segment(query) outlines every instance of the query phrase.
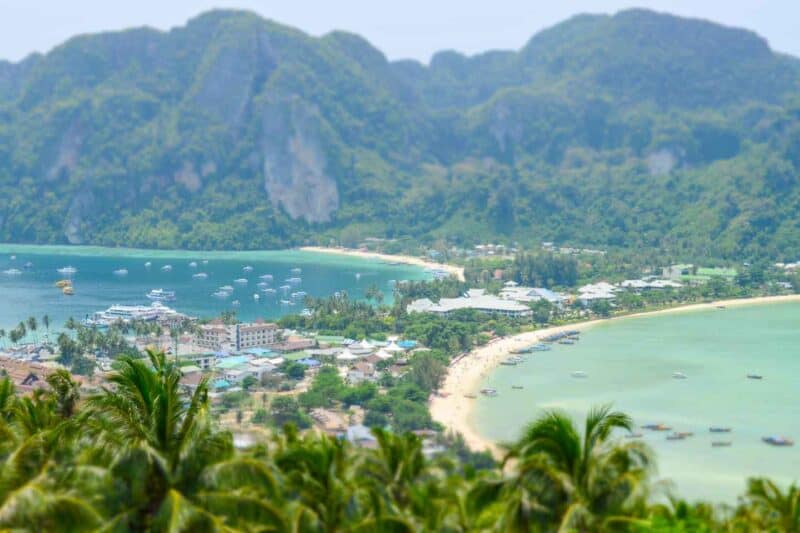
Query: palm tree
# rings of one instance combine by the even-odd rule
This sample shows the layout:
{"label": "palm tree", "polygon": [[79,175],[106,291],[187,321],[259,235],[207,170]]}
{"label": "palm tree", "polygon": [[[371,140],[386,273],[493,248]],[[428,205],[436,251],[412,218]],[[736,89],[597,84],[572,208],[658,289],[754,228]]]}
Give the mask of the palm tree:
{"label": "palm tree", "polygon": [[22,340],[27,334],[26,326],[24,322],[20,322],[18,326],[17,325],[18,335],[18,340]]}
{"label": "palm tree", "polygon": [[634,522],[644,506],[642,502],[646,495],[646,483],[653,470],[652,452],[643,443],[634,441],[622,443],[612,438],[614,430],[631,430],[633,421],[626,415],[612,410],[609,405],[591,409],[587,416],[582,436],[568,415],[556,411],[548,412],[528,426],[520,439],[509,448],[504,464],[514,463],[515,474],[507,484],[511,489],[505,520],[531,527],[532,523],[554,520],[560,530],[600,530],[627,522]]}
{"label": "palm tree", "polygon": [[6,330],[4,329],[0,329],[0,339],[2,339],[6,337]]}
{"label": "palm tree", "polygon": [[48,343],[49,341],[49,333],[50,319],[48,314],[44,314],[42,318],[42,322],[46,330],[46,337]]}
{"label": "palm tree", "polygon": [[38,325],[35,317],[34,316],[30,316],[27,321],[27,325],[29,330],[34,336],[34,342],[38,344],[38,340],[35,335]]}
{"label": "palm tree", "polygon": [[[167,360],[163,352],[147,350],[151,368],[142,360],[121,358],[121,369],[108,379],[113,386],[90,398],[84,420],[111,457],[108,467],[112,477],[130,488],[109,505],[114,525],[135,529],[221,530],[223,519],[234,525],[246,520],[256,520],[280,530],[286,526],[280,513],[269,502],[269,498],[243,498],[237,503],[232,497],[233,483],[224,484],[221,480],[237,479],[237,490],[251,493],[268,491],[265,475],[252,464],[234,458],[233,442],[230,433],[214,431],[210,420],[207,382],[202,382],[188,399],[181,394],[179,369]],[[247,487],[246,480],[263,483],[256,488]],[[225,490],[216,490],[221,482]]]}
{"label": "palm tree", "polygon": [[785,492],[773,481],[763,478],[752,478],[748,480],[747,491],[740,507],[736,522],[744,525],[751,530],[770,531],[785,533],[800,531],[800,488],[795,484],[790,485]]}
{"label": "palm tree", "polygon": [[55,404],[55,411],[62,419],[70,419],[75,413],[77,404],[80,398],[80,393],[79,384],[74,381],[71,374],[66,369],[60,369],[47,376],[46,380],[51,390],[51,394]]}

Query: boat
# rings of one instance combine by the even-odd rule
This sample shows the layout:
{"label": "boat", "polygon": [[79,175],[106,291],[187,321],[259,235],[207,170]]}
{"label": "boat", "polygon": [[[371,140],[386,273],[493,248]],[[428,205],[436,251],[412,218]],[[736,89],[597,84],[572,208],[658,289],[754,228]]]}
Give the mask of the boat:
{"label": "boat", "polygon": [[763,378],[763,376],[758,374],[747,374],[747,378],[749,379],[756,380],[762,380]]}
{"label": "boat", "polygon": [[794,441],[785,437],[777,436],[769,436],[767,437],[763,437],[762,441],[768,444],[775,446],[794,446]]}
{"label": "boat", "polygon": [[127,276],[129,272],[128,271],[127,269],[121,268],[123,269],[118,269],[113,271],[113,274],[116,276],[120,277]]}
{"label": "boat", "polygon": [[480,393],[486,396],[491,396],[489,397],[497,396],[497,390],[493,388],[485,388],[480,390]]}
{"label": "boat", "polygon": [[260,295],[257,293],[256,292],[253,296],[253,299],[257,301],[260,299]]}
{"label": "boat", "polygon": [[289,300],[283,299],[279,302],[283,305],[291,305],[294,303]]}
{"label": "boat", "polygon": [[239,300],[233,300],[231,303],[232,306],[237,307],[241,304],[240,303]]}
{"label": "boat", "polygon": [[291,286],[289,285],[283,285],[278,288],[285,292],[286,292],[291,289]]}
{"label": "boat", "polygon": [[297,275],[301,274],[302,270],[300,268],[294,267],[296,268],[292,268],[290,271],[293,275]]}
{"label": "boat", "polygon": [[61,288],[72,285],[72,284],[71,280],[67,279],[58,280],[55,284],[56,287]]}
{"label": "boat", "polygon": [[194,261],[193,261],[189,263],[189,267],[191,268],[195,268],[197,267],[197,263]]}
{"label": "boat", "polygon": [[168,264],[161,267],[161,271],[165,272],[169,272],[172,270],[172,266]]}
{"label": "boat", "polygon": [[217,290],[228,292],[233,292],[234,288],[233,287],[229,285],[224,285],[226,286],[222,286]]}
{"label": "boat", "polygon": [[307,295],[308,294],[304,291],[296,291],[298,292],[293,292],[292,295],[293,298],[305,298]]}
{"label": "boat", "polygon": [[16,255],[11,255],[10,258],[11,261],[15,261],[17,259]]}
{"label": "boat", "polygon": [[301,282],[302,281],[300,277],[290,277],[285,280],[287,283],[297,285],[295,284],[300,284]]}
{"label": "boat", "polygon": [[218,290],[211,295],[215,297],[222,299],[228,298],[230,295],[230,293],[226,291]]}
{"label": "boat", "polygon": [[208,260],[206,259],[205,259],[201,261],[204,265],[208,264]]}
{"label": "boat", "polygon": [[259,276],[259,278],[265,281],[271,281],[273,280],[273,276],[270,274],[266,274]]}
{"label": "boat", "polygon": [[630,432],[624,436],[624,438],[629,439],[635,439],[642,438],[643,434],[639,432]]}
{"label": "boat", "polygon": [[476,399],[477,397],[477,395],[473,394],[464,394],[463,396],[466,398],[472,399]]}
{"label": "boat", "polygon": [[27,262],[23,265],[25,269],[32,269],[34,265],[33,264],[32,262]]}
{"label": "boat", "polygon": [[360,280],[361,276],[361,274],[362,273],[359,272],[355,273],[355,276],[356,280]]}
{"label": "boat", "polygon": [[68,296],[74,295],[74,289],[71,284],[66,286],[62,288],[62,293],[65,295],[70,295]]}
{"label": "boat", "polygon": [[498,364],[505,366],[515,366],[519,363],[517,361],[510,358],[509,359],[502,361]]}
{"label": "boat", "polygon": [[563,339],[557,342],[560,344],[565,345],[571,345],[575,344],[575,341],[571,339]]}
{"label": "boat", "polygon": [[239,278],[234,280],[234,283],[237,284],[243,285],[248,283],[248,280],[245,278]]}
{"label": "boat", "polygon": [[668,431],[672,429],[670,426],[665,426],[667,425],[659,423],[657,424],[647,424],[642,426],[642,429],[650,430],[655,431]]}
{"label": "boat", "polygon": [[194,279],[206,279],[208,276],[208,274],[203,272],[198,272],[200,273],[193,274],[192,277]]}
{"label": "boat", "polygon": [[253,267],[248,265],[242,268],[243,272],[248,273],[252,272],[253,271]]}
{"label": "boat", "polygon": [[22,271],[18,269],[12,268],[10,269],[4,270],[3,273],[7,275],[21,275],[22,273]]}
{"label": "boat", "polygon": [[711,446],[714,447],[728,447],[732,446],[732,441],[712,441]]}
{"label": "boat", "polygon": [[266,289],[262,289],[262,292],[269,295],[273,295],[276,294],[277,291],[275,289],[269,288],[264,288]]}
{"label": "boat", "polygon": [[547,344],[541,343],[539,343],[532,346],[531,349],[532,352],[548,351],[551,350],[551,346]]}
{"label": "boat", "polygon": [[716,309],[718,309],[722,310],[726,309],[726,306],[722,305],[718,305],[717,307],[716,305]]}
{"label": "boat", "polygon": [[146,261],[148,262],[145,262],[144,266],[149,269],[151,267],[152,263],[150,261]]}
{"label": "boat", "polygon": [[146,297],[153,301],[175,301],[175,295],[174,291],[165,290],[160,288],[158,289],[154,289],[147,293]]}
{"label": "boat", "polygon": [[728,433],[732,431],[732,428],[728,427],[723,427],[713,426],[709,428],[709,432],[716,433]]}
{"label": "boat", "polygon": [[519,385],[512,385],[512,389],[520,390],[523,389],[523,386]]}
{"label": "boat", "polygon": [[575,378],[587,378],[588,376],[587,372],[581,371],[573,371],[572,373],[571,371],[571,376]]}
{"label": "boat", "polygon": [[63,274],[69,275],[77,273],[77,269],[75,267],[69,266],[65,266],[67,267],[62,267],[58,269],[57,270],[58,273]]}
{"label": "boat", "polygon": [[672,433],[674,434],[667,435],[666,440],[684,440],[686,437],[682,435],[677,433]]}
{"label": "boat", "polygon": [[677,372],[673,372],[672,377],[675,379],[687,379],[687,377],[684,373],[676,371]]}

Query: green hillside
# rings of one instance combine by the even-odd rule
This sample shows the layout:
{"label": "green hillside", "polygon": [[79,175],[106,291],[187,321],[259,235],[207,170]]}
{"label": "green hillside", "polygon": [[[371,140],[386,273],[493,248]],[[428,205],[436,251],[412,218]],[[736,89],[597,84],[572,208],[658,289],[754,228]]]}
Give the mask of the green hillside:
{"label": "green hillside", "polygon": [[412,237],[424,242],[442,238],[466,244],[490,239],[531,243],[546,240],[596,246],[656,248],[673,255],[795,258],[800,242],[800,187],[800,61],[772,52],[764,40],[749,32],[642,10],[628,10],[613,16],[578,16],[536,35],[519,51],[497,51],[469,57],[453,52],[436,53],[429,66],[410,61],[390,62],[363,38],[339,31],[317,38],[244,12],[213,10],[168,33],[145,29],[77,37],[47,53],[0,66],[0,241],[226,249],[279,247],[334,238],[351,245],[368,236]]}

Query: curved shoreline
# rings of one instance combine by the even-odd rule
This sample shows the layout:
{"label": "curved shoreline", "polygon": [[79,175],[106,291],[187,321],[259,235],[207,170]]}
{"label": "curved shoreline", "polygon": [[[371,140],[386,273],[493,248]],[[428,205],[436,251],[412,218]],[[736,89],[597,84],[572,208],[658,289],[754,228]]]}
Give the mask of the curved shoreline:
{"label": "curved shoreline", "polygon": [[395,255],[351,249],[313,246],[305,246],[297,249],[302,251],[331,254],[336,255],[354,257],[365,259],[375,259],[390,263],[398,263],[445,271],[457,277],[460,281],[464,281],[464,268],[456,265],[435,262],[416,257],[405,255]]}
{"label": "curved shoreline", "polygon": [[438,393],[432,397],[429,406],[433,419],[443,425],[447,431],[460,433],[470,448],[479,451],[487,450],[497,457],[501,455],[500,449],[496,443],[482,436],[473,425],[471,417],[475,400],[465,397],[465,394],[477,394],[484,378],[500,364],[512,351],[535,343],[546,336],[566,330],[577,330],[582,331],[601,323],[667,314],[715,309],[719,306],[731,307],[792,302],[800,302],[799,295],[771,296],[717,301],[708,303],[692,304],[661,310],[637,313],[606,319],[599,319],[536,330],[498,339],[484,346],[478,347],[467,354],[452,361]]}

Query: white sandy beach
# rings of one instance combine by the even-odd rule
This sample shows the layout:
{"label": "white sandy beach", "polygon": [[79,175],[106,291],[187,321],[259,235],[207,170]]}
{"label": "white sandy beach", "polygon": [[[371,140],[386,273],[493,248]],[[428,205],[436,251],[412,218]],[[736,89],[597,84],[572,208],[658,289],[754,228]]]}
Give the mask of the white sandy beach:
{"label": "white sandy beach", "polygon": [[324,253],[368,259],[376,259],[390,263],[400,263],[419,266],[425,268],[442,270],[454,275],[460,280],[464,281],[464,268],[459,266],[449,264],[433,262],[422,258],[404,255],[394,255],[344,248],[306,246],[299,249],[305,251],[319,253]]}
{"label": "white sandy beach", "polygon": [[442,424],[449,431],[461,433],[469,447],[475,450],[489,450],[498,457],[500,452],[496,444],[483,437],[476,431],[471,422],[471,414],[475,400],[464,396],[478,394],[481,382],[500,362],[508,357],[512,350],[526,347],[551,334],[566,330],[584,330],[600,323],[615,320],[625,320],[654,315],[712,309],[722,306],[727,307],[800,301],[800,295],[788,295],[719,301],[710,303],[694,304],[674,308],[634,314],[607,319],[595,320],[538,330],[498,339],[491,343],[476,349],[464,356],[452,362],[438,394],[433,397],[430,403],[430,408],[433,419]]}

